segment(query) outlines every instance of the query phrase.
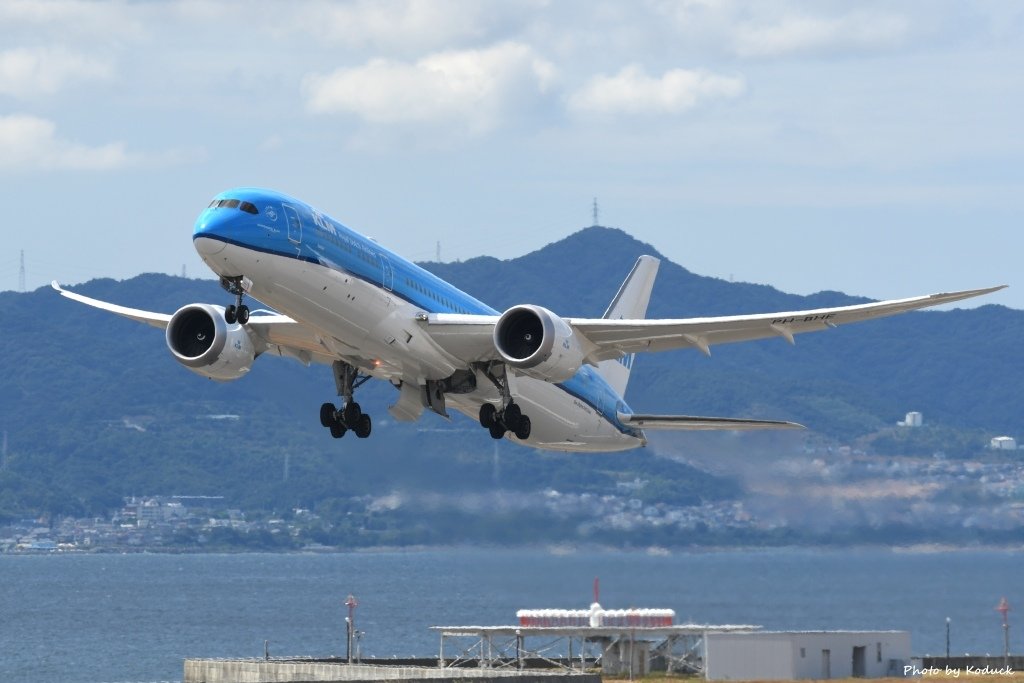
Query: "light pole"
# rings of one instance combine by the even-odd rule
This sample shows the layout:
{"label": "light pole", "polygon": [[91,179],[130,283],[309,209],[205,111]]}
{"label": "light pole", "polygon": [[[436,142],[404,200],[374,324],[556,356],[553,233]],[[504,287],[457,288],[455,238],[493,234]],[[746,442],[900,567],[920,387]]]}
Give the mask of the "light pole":
{"label": "light pole", "polygon": [[[951,621],[950,617],[946,617],[946,659],[949,660],[950,656],[950,635]],[[948,660],[947,663],[948,666]]]}
{"label": "light pole", "polygon": [[347,650],[346,659],[350,665],[353,661],[353,639],[355,627],[354,626],[354,611],[358,603],[355,597],[349,594],[344,604],[348,607],[348,616],[346,619],[346,628]]}
{"label": "light pole", "polygon": [[1009,656],[1009,635],[1008,612],[1010,611],[1010,607],[1005,597],[1003,597],[998,605],[995,609],[1001,613],[1003,621],[1002,625],[1004,633],[1004,666],[1008,666]]}

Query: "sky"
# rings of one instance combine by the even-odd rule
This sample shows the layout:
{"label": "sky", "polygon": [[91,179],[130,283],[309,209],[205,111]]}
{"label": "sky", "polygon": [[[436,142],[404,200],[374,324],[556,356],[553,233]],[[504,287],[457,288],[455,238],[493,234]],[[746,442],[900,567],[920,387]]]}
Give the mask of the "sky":
{"label": "sky", "polygon": [[591,225],[596,197],[600,224],[621,228],[697,274],[769,285],[802,295],[829,289],[882,299],[1008,283],[983,301],[1024,309],[1024,126],[1024,4],[1011,2],[730,0],[530,1],[474,0],[86,2],[75,0],[3,0],[0,7],[0,193],[3,209],[0,290],[17,290],[23,250],[27,288],[157,272],[212,278],[191,247],[195,217],[216,193],[234,186],[263,186],[291,194],[413,260],[457,260],[479,256],[518,257]]}

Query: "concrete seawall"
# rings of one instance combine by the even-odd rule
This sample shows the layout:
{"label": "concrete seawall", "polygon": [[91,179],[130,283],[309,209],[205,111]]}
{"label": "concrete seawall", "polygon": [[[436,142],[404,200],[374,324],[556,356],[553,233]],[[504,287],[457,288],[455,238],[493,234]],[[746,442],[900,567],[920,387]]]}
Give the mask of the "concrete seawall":
{"label": "concrete seawall", "polygon": [[186,659],[184,665],[184,683],[373,683],[381,681],[401,681],[405,683],[600,683],[600,675],[554,670],[543,671],[529,670],[469,668],[444,668],[351,664],[335,661],[292,659],[252,660],[220,660]]}

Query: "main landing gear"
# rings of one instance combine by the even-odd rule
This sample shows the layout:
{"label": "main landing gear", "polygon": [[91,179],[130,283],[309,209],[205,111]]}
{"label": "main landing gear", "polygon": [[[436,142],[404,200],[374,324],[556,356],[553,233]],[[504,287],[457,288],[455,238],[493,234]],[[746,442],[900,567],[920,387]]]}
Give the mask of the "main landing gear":
{"label": "main landing gear", "polygon": [[518,439],[525,440],[529,438],[531,431],[531,422],[529,417],[522,414],[518,404],[511,402],[500,411],[492,403],[484,403],[481,407],[479,414],[479,423],[488,430],[493,439],[501,439],[508,432],[512,432]]}
{"label": "main landing gear", "polygon": [[523,414],[519,406],[512,400],[505,368],[501,366],[498,373],[494,372],[492,367],[483,368],[483,373],[501,391],[503,408],[499,410],[496,406],[490,403],[484,403],[481,407],[479,413],[479,421],[482,427],[488,430],[493,439],[502,439],[506,432],[511,432],[520,440],[527,440],[531,433],[531,421],[529,417]]}
{"label": "main landing gear", "polygon": [[372,424],[370,416],[362,412],[360,405],[353,400],[354,390],[370,378],[369,376],[360,377],[357,368],[342,361],[335,361],[332,367],[338,389],[338,394],[345,399],[344,408],[337,409],[334,404],[329,402],[322,404],[320,411],[320,422],[324,427],[329,429],[333,438],[342,438],[348,430],[353,431],[358,438],[366,438],[371,434]]}
{"label": "main landing gear", "polygon": [[220,282],[221,286],[236,297],[236,302],[225,309],[224,317],[227,324],[234,324],[236,321],[243,326],[248,322],[250,315],[249,307],[241,302],[245,293],[242,283],[242,276],[235,277],[221,277]]}

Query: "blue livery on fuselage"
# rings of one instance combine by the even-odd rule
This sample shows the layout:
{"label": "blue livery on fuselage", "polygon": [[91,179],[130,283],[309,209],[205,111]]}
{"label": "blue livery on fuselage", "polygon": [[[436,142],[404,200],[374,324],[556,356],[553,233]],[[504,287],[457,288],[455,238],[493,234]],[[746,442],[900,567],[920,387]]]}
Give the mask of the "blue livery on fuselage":
{"label": "blue livery on fuselage", "polygon": [[[193,239],[208,238],[259,252],[298,260],[348,274],[383,290],[428,313],[457,313],[475,315],[497,316],[499,312],[449,283],[303,202],[282,193],[258,188],[236,188],[220,193],[200,215],[195,224]],[[631,412],[624,400],[592,366],[584,365],[572,378],[553,384],[568,394],[589,406],[618,431],[636,439],[643,439],[641,430],[622,424],[617,414]]]}

